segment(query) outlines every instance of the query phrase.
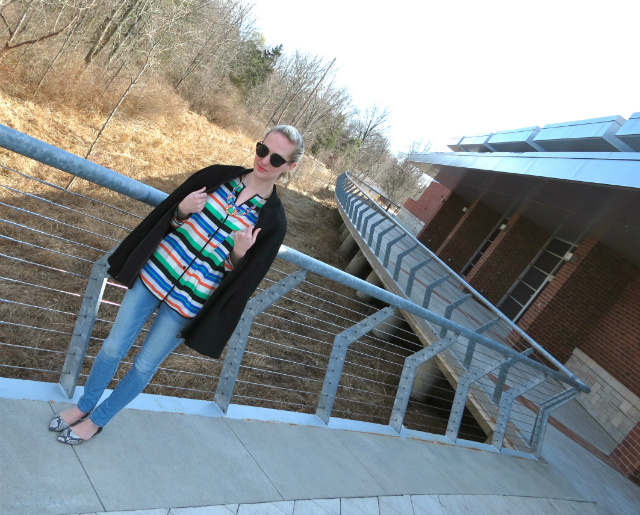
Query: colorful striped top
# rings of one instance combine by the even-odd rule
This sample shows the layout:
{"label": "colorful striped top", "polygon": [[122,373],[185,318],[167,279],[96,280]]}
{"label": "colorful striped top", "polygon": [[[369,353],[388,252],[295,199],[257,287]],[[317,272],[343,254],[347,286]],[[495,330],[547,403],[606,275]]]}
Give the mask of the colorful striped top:
{"label": "colorful striped top", "polygon": [[209,193],[203,212],[191,214],[185,221],[178,221],[175,215],[172,224],[173,230],[163,239],[142,269],[140,276],[147,288],[158,298],[165,301],[169,306],[185,317],[193,318],[222,281],[225,274],[234,268],[229,257],[233,248],[233,232],[255,226],[260,208],[267,202],[257,194],[239,207],[246,207],[248,212],[244,215],[241,209],[229,214],[227,210],[229,206],[228,198],[238,186],[236,197],[245,187],[238,178],[221,185],[216,191]]}

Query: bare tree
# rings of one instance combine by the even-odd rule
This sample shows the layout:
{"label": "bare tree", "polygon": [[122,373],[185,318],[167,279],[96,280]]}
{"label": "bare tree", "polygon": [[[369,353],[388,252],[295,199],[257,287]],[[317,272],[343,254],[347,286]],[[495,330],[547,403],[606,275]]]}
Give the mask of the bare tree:
{"label": "bare tree", "polygon": [[[27,2],[18,2],[15,0],[10,0],[0,6],[0,19],[4,25],[8,37],[0,49],[0,59],[15,49],[36,44],[57,36],[63,32],[74,23],[80,12],[80,9],[73,9],[66,21],[59,26],[58,23],[60,16],[56,19],[56,23],[33,35],[26,35],[30,27],[29,19],[37,13],[38,6],[42,8],[44,13],[48,11],[39,1]],[[66,2],[61,9],[63,10],[67,7]],[[10,15],[9,11],[14,11]],[[9,20],[13,17],[13,21]]]}

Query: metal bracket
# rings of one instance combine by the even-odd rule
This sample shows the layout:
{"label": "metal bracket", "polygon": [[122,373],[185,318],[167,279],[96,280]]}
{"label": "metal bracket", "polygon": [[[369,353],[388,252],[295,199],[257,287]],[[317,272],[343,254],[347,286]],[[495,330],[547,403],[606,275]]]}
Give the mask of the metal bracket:
{"label": "metal bracket", "polygon": [[410,297],[412,291],[415,278],[417,271],[431,262],[434,258],[427,258],[427,259],[419,263],[410,269],[408,277],[407,286],[405,293],[407,297]]}
{"label": "metal bracket", "polygon": [[[448,305],[445,309],[444,318],[450,320],[454,310],[465,302],[474,296],[471,294],[467,294]],[[440,337],[443,338],[446,336],[448,330],[443,326],[440,331]]]}
{"label": "metal bracket", "polygon": [[248,301],[238,324],[229,341],[228,348],[220,374],[214,397],[214,401],[225,414],[230,403],[253,320],[257,316],[293,289],[305,279],[307,270],[300,269],[284,278]]}
{"label": "metal bracket", "polygon": [[531,436],[530,443],[530,447],[534,456],[539,458],[550,412],[555,409],[572,400],[579,395],[580,391],[573,387],[560,393],[541,404],[539,409]]}
{"label": "metal bracket", "polygon": [[391,428],[400,433],[413,387],[416,373],[418,367],[449,347],[455,342],[455,339],[445,338],[407,357],[402,372],[389,424]]}
{"label": "metal bracket", "polygon": [[517,388],[512,388],[503,395],[499,405],[499,415],[493,435],[492,440],[492,444],[498,451],[502,448],[509,418],[514,400],[519,396],[546,380],[546,376],[539,376]]}
{"label": "metal bracket", "polygon": [[[494,389],[493,400],[495,403],[499,403],[500,401],[509,371],[512,365],[515,364],[515,360],[512,358],[506,363],[501,367],[496,384]],[[533,351],[533,347],[522,352],[521,355],[525,356],[529,356]]]}
{"label": "metal bracket", "polygon": [[379,256],[379,253],[383,236],[385,235],[396,227],[393,223],[390,226],[382,231],[378,234],[378,238],[376,243],[376,247],[374,251],[374,255]]}
{"label": "metal bracket", "polygon": [[397,260],[393,275],[393,278],[396,282],[398,279],[401,268],[402,260],[408,255],[420,246],[416,245],[412,247],[399,254]]}
{"label": "metal bracket", "polygon": [[360,229],[360,233],[363,238],[364,239],[369,221],[369,220],[377,214],[375,210],[372,209],[370,213],[364,218],[363,222],[363,226],[361,230]]}
{"label": "metal bracket", "polygon": [[350,345],[366,334],[378,325],[385,321],[393,315],[395,311],[395,306],[388,306],[340,333],[335,337],[331,355],[316,412],[317,416],[327,424],[330,418],[348,349]]}
{"label": "metal bracket", "polygon": [[406,233],[402,233],[402,234],[393,240],[387,243],[385,254],[383,260],[383,266],[385,270],[388,265],[390,257],[391,250],[395,244],[399,242],[405,237],[406,237]]}
{"label": "metal bracket", "polygon": [[367,246],[370,247],[372,246],[373,239],[376,227],[382,223],[386,220],[383,216],[381,218],[372,224],[367,242]]}
{"label": "metal bracket", "polygon": [[432,293],[436,287],[447,280],[452,274],[446,274],[435,281],[426,286],[425,294],[422,305],[426,310],[428,307]]}
{"label": "metal bracket", "polygon": [[356,220],[355,227],[359,229],[364,213],[368,211],[373,211],[373,208],[369,203],[368,199],[365,199],[363,203],[365,205],[366,209],[361,210],[356,217]]}
{"label": "metal bracket", "polygon": [[85,357],[91,335],[93,330],[108,277],[107,270],[109,266],[107,260],[115,248],[97,260],[93,266],[81,305],[60,377],[59,382],[69,399],[73,397],[82,365]]}
{"label": "metal bracket", "polygon": [[508,359],[498,359],[487,367],[478,371],[472,372],[467,372],[459,379],[446,431],[446,435],[454,444],[457,438],[463,414],[466,401],[470,387],[473,383],[502,365],[509,360]]}
{"label": "metal bracket", "polygon": [[[469,340],[465,357],[463,365],[467,371],[470,367],[474,352],[475,351],[476,343],[474,340]],[[486,331],[494,325],[501,319],[495,318],[475,330],[476,333],[481,334]]]}

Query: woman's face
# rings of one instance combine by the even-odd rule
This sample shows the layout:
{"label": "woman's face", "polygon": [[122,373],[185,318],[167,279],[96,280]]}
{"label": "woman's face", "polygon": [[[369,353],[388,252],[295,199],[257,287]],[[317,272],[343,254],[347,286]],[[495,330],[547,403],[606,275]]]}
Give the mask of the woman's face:
{"label": "woman's face", "polygon": [[[289,141],[287,137],[280,133],[275,131],[268,134],[262,143],[269,149],[269,154],[262,158],[256,154],[254,158],[254,174],[262,180],[266,180],[275,183],[281,174],[295,168],[298,164],[289,162],[295,149],[295,144]],[[279,167],[273,167],[270,162],[271,154],[278,154],[288,161]]]}

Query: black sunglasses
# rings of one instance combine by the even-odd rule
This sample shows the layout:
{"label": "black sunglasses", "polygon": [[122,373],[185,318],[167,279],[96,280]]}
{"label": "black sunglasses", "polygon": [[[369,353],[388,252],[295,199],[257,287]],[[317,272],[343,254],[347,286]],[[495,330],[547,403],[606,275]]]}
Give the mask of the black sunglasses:
{"label": "black sunglasses", "polygon": [[256,147],[256,153],[258,157],[263,158],[270,154],[270,163],[274,168],[278,168],[288,162],[287,160],[280,155],[275,153],[271,153],[268,147],[261,142],[257,142]]}

